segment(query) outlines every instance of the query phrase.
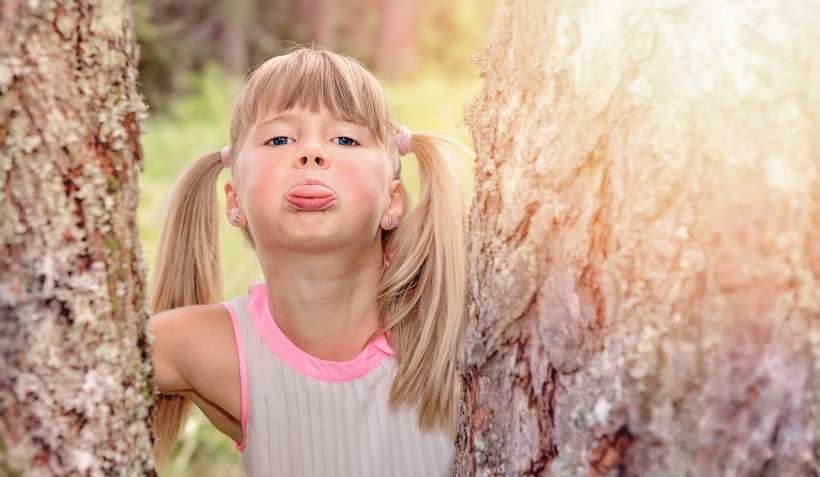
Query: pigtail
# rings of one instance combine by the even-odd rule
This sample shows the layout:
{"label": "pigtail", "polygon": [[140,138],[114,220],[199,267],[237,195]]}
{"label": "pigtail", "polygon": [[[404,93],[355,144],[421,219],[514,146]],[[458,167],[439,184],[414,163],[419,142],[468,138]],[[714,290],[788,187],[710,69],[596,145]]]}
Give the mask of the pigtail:
{"label": "pigtail", "polygon": [[[218,203],[216,195],[216,184],[218,175],[223,168],[220,153],[212,153],[204,156],[190,164],[177,182],[170,194],[170,208],[163,228],[156,259],[151,297],[151,307],[154,314],[171,309],[190,305],[218,303],[222,294],[218,240]],[[156,401],[153,412],[153,423],[156,440],[154,446],[154,456],[159,465],[163,463],[176,440],[190,407],[190,401],[180,395],[159,395]]]}
{"label": "pigtail", "polygon": [[390,405],[410,404],[419,406],[419,428],[428,429],[439,427],[455,432],[461,389],[457,366],[462,356],[465,331],[466,257],[465,235],[466,207],[460,166],[466,149],[461,145],[443,137],[414,133],[411,140],[412,149],[418,159],[421,185],[419,202],[398,227],[389,233],[384,244],[387,254],[394,255],[390,266],[386,268],[379,290],[380,315],[388,319],[383,328],[390,331],[398,362],[398,372],[391,387]]}

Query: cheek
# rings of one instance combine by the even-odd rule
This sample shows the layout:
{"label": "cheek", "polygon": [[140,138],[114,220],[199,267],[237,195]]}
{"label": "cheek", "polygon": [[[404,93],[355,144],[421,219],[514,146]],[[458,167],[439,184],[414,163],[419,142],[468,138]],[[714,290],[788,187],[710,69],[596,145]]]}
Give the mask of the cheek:
{"label": "cheek", "polygon": [[389,184],[382,168],[370,165],[367,167],[359,167],[352,170],[348,178],[358,200],[363,202],[366,207],[380,209],[385,206]]}
{"label": "cheek", "polygon": [[251,210],[259,207],[268,208],[272,205],[280,202],[283,195],[281,173],[272,168],[258,168],[258,170],[252,170],[252,168],[247,168],[243,173],[242,177],[241,197],[246,210]]}

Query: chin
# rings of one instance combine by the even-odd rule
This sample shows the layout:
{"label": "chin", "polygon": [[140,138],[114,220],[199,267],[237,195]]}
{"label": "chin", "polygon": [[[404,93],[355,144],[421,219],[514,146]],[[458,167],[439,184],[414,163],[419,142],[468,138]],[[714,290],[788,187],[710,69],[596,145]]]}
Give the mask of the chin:
{"label": "chin", "polygon": [[324,224],[324,226],[319,225],[313,226],[299,226],[284,230],[281,234],[278,234],[276,242],[281,246],[290,249],[302,251],[314,250],[319,251],[326,251],[332,247],[343,246],[346,241],[343,232],[335,228],[331,228]]}

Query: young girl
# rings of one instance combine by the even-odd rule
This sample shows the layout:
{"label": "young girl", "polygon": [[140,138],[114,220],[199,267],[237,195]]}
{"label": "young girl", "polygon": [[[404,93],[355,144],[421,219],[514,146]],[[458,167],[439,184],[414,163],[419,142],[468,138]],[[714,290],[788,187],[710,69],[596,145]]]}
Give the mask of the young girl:
{"label": "young girl", "polygon": [[[453,142],[426,134],[410,134],[392,120],[382,89],[374,77],[353,59],[318,49],[301,49],[266,61],[249,77],[236,102],[231,124],[230,146],[191,163],[175,187],[157,258],[153,310],[160,313],[151,319],[154,336],[153,360],[160,396],[155,417],[157,455],[161,462],[176,437],[189,401],[195,403],[219,430],[236,441],[247,476],[360,475],[447,476],[453,460],[460,392],[457,363],[463,351],[465,282],[464,199]],[[216,179],[223,166],[232,170],[225,187],[227,221],[242,231],[255,250],[266,281],[252,286],[248,295],[220,304]],[[412,151],[418,159],[421,179],[420,203],[411,211],[400,175],[399,155]]]}

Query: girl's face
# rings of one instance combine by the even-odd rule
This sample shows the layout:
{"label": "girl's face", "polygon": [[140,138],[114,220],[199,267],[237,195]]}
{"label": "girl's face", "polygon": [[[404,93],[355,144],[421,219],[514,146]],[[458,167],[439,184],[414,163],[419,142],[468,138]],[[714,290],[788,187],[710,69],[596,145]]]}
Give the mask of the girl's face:
{"label": "girl's face", "polygon": [[[383,148],[368,128],[339,119],[324,109],[315,113],[306,109],[295,108],[285,111],[275,111],[263,117],[245,134],[237,152],[232,178],[226,185],[228,219],[232,222],[235,215],[241,216],[239,226],[248,225],[258,251],[327,251],[343,247],[379,247],[379,228],[395,228],[403,211],[403,187],[400,180],[392,180],[392,168]],[[389,217],[393,226],[386,225]]]}

